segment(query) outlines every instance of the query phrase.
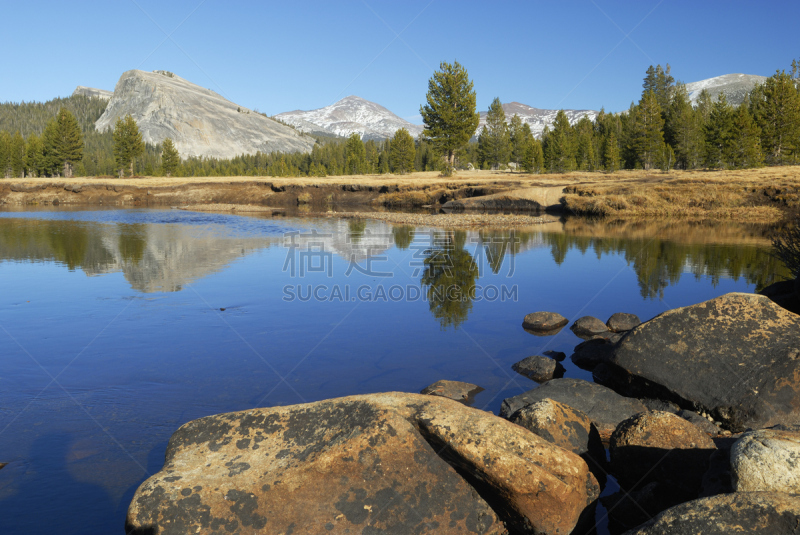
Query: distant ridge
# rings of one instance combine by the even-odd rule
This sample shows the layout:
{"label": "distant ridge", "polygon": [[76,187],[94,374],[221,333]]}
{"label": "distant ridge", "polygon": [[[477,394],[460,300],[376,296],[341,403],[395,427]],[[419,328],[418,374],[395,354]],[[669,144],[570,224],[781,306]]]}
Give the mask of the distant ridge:
{"label": "distant ridge", "polygon": [[168,137],[172,139],[181,156],[211,157],[227,159],[244,154],[276,152],[309,152],[316,142],[291,128],[267,117],[229,101],[211,90],[198,86],[167,71],[144,72],[136,69],[123,73],[105,111],[95,124],[97,131],[112,129],[118,118],[129,114],[136,120],[144,140],[152,144],[158,144]]}
{"label": "distant ridge", "polygon": [[727,101],[732,105],[737,106],[743,102],[745,98],[752,90],[755,85],[763,83],[767,78],[763,76],[742,74],[728,74],[699,81],[686,84],[686,88],[691,102],[695,106],[703,88],[708,91],[713,101],[717,101],[719,94],[725,94]]}
{"label": "distant ridge", "polygon": [[392,137],[396,131],[405,127],[414,138],[422,131],[422,126],[415,125],[401,118],[382,106],[357,96],[348,96],[327,107],[306,111],[297,110],[278,114],[276,118],[304,132],[315,134],[323,134],[347,137],[354,133],[358,133],[365,141],[370,139],[381,140]]}
{"label": "distant ridge", "polygon": [[[552,129],[558,110],[552,110],[535,108],[528,105],[516,102],[502,104],[506,117],[506,122],[510,123],[512,117],[516,114],[525,122],[529,124],[535,137],[540,138],[545,127],[546,126]],[[582,117],[586,116],[593,121],[597,116],[599,112],[592,110],[564,110],[571,125],[577,123]],[[480,122],[477,130],[475,136],[479,135],[481,130],[486,123],[486,110],[480,113]]]}

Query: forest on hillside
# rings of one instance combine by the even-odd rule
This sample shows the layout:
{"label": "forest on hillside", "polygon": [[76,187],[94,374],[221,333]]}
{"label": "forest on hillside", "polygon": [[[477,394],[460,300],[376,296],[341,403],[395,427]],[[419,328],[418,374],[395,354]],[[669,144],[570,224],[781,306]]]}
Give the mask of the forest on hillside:
{"label": "forest on hillside", "polygon": [[[540,140],[532,137],[529,126],[516,116],[506,117],[499,99],[495,99],[488,110],[486,126],[477,134],[477,138],[456,151],[456,168],[504,169],[509,167],[535,173],[581,171],[615,171],[619,169],[729,169],[800,163],[800,64],[793,60],[790,72],[780,71],[755,88],[740,105],[733,107],[722,94],[716,101],[704,90],[693,107],[684,85],[676,82],[668,65],[647,68],[640,99],[620,114],[601,111],[594,121],[586,117],[571,125],[563,109],[558,113],[552,128],[546,128]],[[259,153],[227,159],[183,157],[174,176],[326,176],[438,170],[445,164],[428,139],[409,140],[409,134],[402,129],[391,140],[363,142],[356,133],[346,139],[319,138],[311,153]],[[101,99],[79,95],[38,103],[0,103],[0,176],[13,177],[43,175],[56,176],[62,171],[56,166],[34,166],[35,144],[40,143],[49,122],[65,107],[77,120],[83,143],[82,155],[72,171],[78,176],[116,176],[120,171],[114,155],[113,132],[97,132],[93,127],[108,103]],[[161,146],[146,144],[144,153],[133,162],[135,175],[156,176],[162,174]]]}

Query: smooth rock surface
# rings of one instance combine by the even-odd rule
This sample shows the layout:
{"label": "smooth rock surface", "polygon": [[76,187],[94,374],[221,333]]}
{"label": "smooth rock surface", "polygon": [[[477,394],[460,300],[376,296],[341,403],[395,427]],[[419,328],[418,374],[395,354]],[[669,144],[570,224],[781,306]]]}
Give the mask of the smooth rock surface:
{"label": "smooth rock surface", "polygon": [[280,152],[309,152],[315,143],[313,138],[302,135],[288,126],[232,102],[213,91],[199,86],[166,71],[150,72],[133,70],[123,73],[116,85],[113,95],[105,111],[94,125],[99,132],[114,128],[117,119],[129,113],[136,121],[144,141],[155,145],[171,137],[182,159],[190,156],[224,158],[231,158],[244,154]]}
{"label": "smooth rock surface", "polygon": [[448,398],[459,402],[469,406],[474,403],[474,396],[483,391],[482,387],[470,383],[446,380],[440,380],[424,388],[420,393],[424,395],[433,395]]}
{"label": "smooth rock surface", "polygon": [[549,381],[532,390],[504,400],[501,407],[501,416],[507,418],[523,407],[547,398],[563,403],[586,414],[597,427],[601,437],[608,438],[620,422],[636,414],[647,410],[645,406],[636,399],[626,398],[601,385],[574,378],[562,378]]}
{"label": "smooth rock surface", "polygon": [[563,377],[565,369],[562,365],[553,359],[548,357],[536,355],[537,356],[530,356],[512,365],[512,369],[516,372],[537,382],[541,383],[552,379],[555,377]]}
{"label": "smooth rock surface", "polygon": [[632,329],[641,324],[641,321],[637,315],[626,313],[615,313],[607,320],[606,325],[609,331],[616,333],[627,331]]}
{"label": "smooth rock surface", "polygon": [[511,531],[551,534],[571,532],[583,510],[597,498],[599,487],[583,459],[501,418],[440,397],[398,393],[388,393],[341,398],[300,405],[260,409],[205,417],[185,424],[171,437],[163,469],[140,485],[129,507],[126,530],[128,534],[243,533],[493,533],[506,533],[505,521]]}
{"label": "smooth rock surface", "polygon": [[541,311],[528,314],[524,317],[522,325],[524,329],[538,333],[549,334],[554,334],[568,323],[568,319],[557,313]]}
{"label": "smooth rock surface", "polygon": [[604,337],[590,339],[585,341],[575,347],[574,352],[569,359],[578,367],[589,371],[593,370],[600,364],[609,360],[613,352],[614,344]]}
{"label": "smooth rock surface", "polygon": [[590,316],[584,316],[575,321],[569,329],[577,336],[586,339],[599,335],[603,335],[608,333],[608,329],[605,323],[597,318]]}
{"label": "smooth rock surface", "polygon": [[800,317],[776,305],[766,297],[752,294],[731,293],[699,304],[668,311],[628,332],[615,347],[606,370],[596,378],[618,391],[630,396],[656,397],[673,401],[685,408],[708,413],[725,428],[735,432],[749,428],[761,428],[782,423],[800,423]]}
{"label": "smooth rock surface", "polygon": [[651,520],[625,533],[624,535],[727,535],[738,534],[761,535],[797,535],[800,531],[800,498],[778,493],[753,492],[727,494],[690,501],[673,507],[661,513]]}
{"label": "smooth rock surface", "polygon": [[733,445],[730,453],[731,479],[733,490],[737,492],[748,492],[761,491],[800,494],[800,426],[776,426],[772,428],[746,432]]}

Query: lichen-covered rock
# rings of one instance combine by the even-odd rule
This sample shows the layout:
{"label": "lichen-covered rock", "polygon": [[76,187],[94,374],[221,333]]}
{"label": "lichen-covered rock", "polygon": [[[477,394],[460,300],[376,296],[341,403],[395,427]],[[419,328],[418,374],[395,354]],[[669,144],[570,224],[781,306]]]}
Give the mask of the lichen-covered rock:
{"label": "lichen-covered rock", "polygon": [[523,407],[547,398],[563,403],[586,414],[597,427],[602,438],[607,439],[616,428],[619,423],[633,415],[647,410],[645,406],[636,399],[626,398],[603,386],[578,379],[570,378],[552,379],[534,389],[504,400],[501,407],[501,416],[507,418]]}
{"label": "lichen-covered rock", "polygon": [[739,492],[766,491],[800,494],[800,426],[776,426],[769,429],[763,429],[744,433],[732,446],[730,456],[732,490]]}
{"label": "lichen-covered rock", "polygon": [[606,467],[605,450],[598,430],[586,414],[567,405],[547,398],[540,401],[524,407],[519,410],[510,417],[510,421],[527,429],[533,433],[558,446],[581,456],[601,483],[605,480]]}
{"label": "lichen-covered rock", "polygon": [[563,377],[565,369],[561,364],[551,358],[537,355],[535,356],[530,356],[512,365],[512,369],[516,372],[537,382],[541,383],[552,379],[555,377]]}
{"label": "lichen-covered rock", "polygon": [[599,489],[584,460],[505,420],[445,398],[413,394],[389,393],[342,398],[294,406],[259,409],[206,417],[185,424],[171,437],[163,469],[143,483],[135,494],[127,513],[128,534],[243,533],[505,533],[507,528],[545,534],[570,533],[583,510],[598,497]]}
{"label": "lichen-covered rock", "polygon": [[533,334],[550,335],[555,334],[561,330],[568,322],[567,318],[557,313],[541,311],[528,314],[524,317],[522,327]]}
{"label": "lichen-covered rock", "polygon": [[653,492],[657,497],[653,504],[661,506],[649,512],[653,514],[668,507],[698,497],[703,475],[707,470],[710,456],[716,448],[711,438],[691,423],[672,413],[648,411],[637,415],[621,423],[612,435],[609,445],[611,471],[623,489],[630,490],[641,488],[650,483],[658,484]]}
{"label": "lichen-covered rock", "polygon": [[731,293],[699,304],[668,311],[628,332],[619,342],[601,374],[596,377],[619,392],[636,397],[656,397],[673,401],[685,408],[708,413],[725,428],[735,432],[750,428],[761,428],[782,423],[800,423],[800,317],[780,307],[764,296],[740,293]]}
{"label": "lichen-covered rock", "polygon": [[575,321],[570,328],[575,335],[582,338],[587,339],[597,335],[608,334],[608,328],[602,321],[597,318],[590,316],[584,316]]}
{"label": "lichen-covered rock", "polygon": [[449,398],[469,406],[473,404],[475,395],[485,390],[481,387],[470,383],[446,380],[440,380],[424,388],[420,393],[424,395],[431,395]]}
{"label": "lichen-covered rock", "polygon": [[800,531],[800,498],[780,493],[749,492],[727,494],[686,502],[664,511],[649,521],[625,533],[624,535],[729,535],[733,534],[764,535],[797,535]]}
{"label": "lichen-covered rock", "polygon": [[606,325],[609,331],[616,333],[627,331],[632,329],[642,323],[639,317],[633,314],[625,313],[615,313],[607,320]]}

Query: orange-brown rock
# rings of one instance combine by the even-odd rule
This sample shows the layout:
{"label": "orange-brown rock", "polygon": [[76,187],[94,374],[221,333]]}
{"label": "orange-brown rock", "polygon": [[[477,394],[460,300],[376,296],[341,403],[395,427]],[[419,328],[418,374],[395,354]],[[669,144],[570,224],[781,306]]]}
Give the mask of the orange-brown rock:
{"label": "orange-brown rock", "polygon": [[445,398],[413,394],[389,393],[341,398],[294,406],[258,409],[207,417],[187,423],[171,437],[163,469],[140,486],[128,508],[127,533],[142,534],[257,532],[281,534],[298,533],[506,533],[506,529],[543,534],[570,533],[583,510],[597,498],[599,489],[584,460],[505,420]]}

